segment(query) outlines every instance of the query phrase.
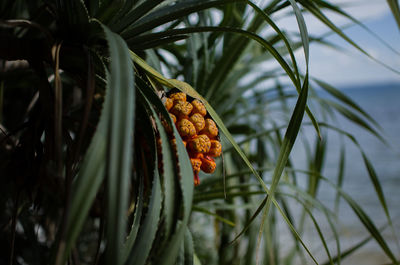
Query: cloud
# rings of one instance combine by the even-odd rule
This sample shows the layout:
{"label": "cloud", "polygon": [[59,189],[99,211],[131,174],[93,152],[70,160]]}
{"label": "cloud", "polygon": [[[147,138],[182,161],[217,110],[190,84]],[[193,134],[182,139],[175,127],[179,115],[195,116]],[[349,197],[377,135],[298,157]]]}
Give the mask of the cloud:
{"label": "cloud", "polygon": [[[341,38],[328,38],[333,42],[348,49],[344,52],[337,51],[314,43],[310,45],[310,72],[312,76],[319,78],[339,87],[365,83],[392,81],[399,81],[399,76],[391,71],[375,62],[354,48],[346,44]],[[336,5],[342,7],[344,11],[362,22],[372,26],[382,25],[379,21],[388,16],[391,16],[389,8],[386,1],[382,0],[336,0],[331,2]],[[385,48],[370,35],[360,28],[356,26],[351,29],[348,33],[351,38],[375,58],[387,64],[396,69],[400,69],[400,61],[398,56]],[[310,35],[319,36],[331,30],[323,24],[317,19],[308,13],[305,17],[307,28]],[[277,25],[281,28],[291,32],[299,32],[295,16],[287,16],[288,9],[276,16],[278,19]],[[336,26],[343,26],[352,22],[343,16],[324,11],[324,13]],[[300,51],[296,51],[296,57],[301,69],[304,69],[304,54]],[[393,24],[393,32],[397,32],[396,26]],[[385,40],[390,36],[383,37]],[[378,30],[375,26],[374,30]]]}
{"label": "cloud", "polygon": [[360,1],[348,0],[336,0],[335,3],[339,5],[344,5],[344,10],[356,18],[360,20],[371,20],[380,18],[384,16],[389,12],[390,12],[386,1],[380,0],[370,0],[366,1],[364,0]]}
{"label": "cloud", "polygon": [[[388,82],[399,82],[399,76],[396,74],[368,58],[364,55],[360,53],[346,53],[324,48],[319,46],[315,46],[311,57],[310,70],[312,75],[334,85],[339,87],[369,83]],[[378,59],[382,59],[382,55],[380,51],[373,48],[368,48],[369,52]],[[397,69],[399,69],[399,64],[397,64]]]}
{"label": "cloud", "polygon": [[[361,22],[365,22],[375,20],[381,18],[389,13],[390,11],[386,2],[382,0],[364,0],[360,1],[350,0],[337,0],[331,3],[338,6],[339,6],[347,13]],[[287,16],[288,9],[276,14],[276,18],[279,18],[277,23],[280,28],[290,31],[299,31],[295,16]],[[322,34],[330,29],[322,23],[316,18],[308,13],[305,13],[304,16],[309,34]],[[333,12],[325,10],[322,11],[336,26],[343,26],[351,22],[348,18]]]}

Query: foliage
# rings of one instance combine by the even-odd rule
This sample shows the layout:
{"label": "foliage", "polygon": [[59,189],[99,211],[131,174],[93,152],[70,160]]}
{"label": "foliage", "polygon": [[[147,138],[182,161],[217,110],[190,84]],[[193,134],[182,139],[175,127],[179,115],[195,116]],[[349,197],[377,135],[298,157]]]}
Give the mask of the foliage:
{"label": "foliage", "polygon": [[[336,184],[322,176],[324,158],[327,151],[325,137],[314,146],[305,141],[309,171],[297,172],[289,155],[299,133],[305,115],[318,138],[331,130],[350,138],[360,149],[372,183],[390,226],[391,219],[377,174],[356,138],[332,124],[319,121],[340,114],[381,138],[378,124],[353,101],[323,81],[312,79],[308,70],[309,42],[319,40],[308,35],[303,13],[310,13],[363,53],[368,54],[322,13],[327,10],[352,19],[337,6],[321,0],[273,0],[257,4],[243,0],[191,0],[179,1],[157,0],[76,0],[36,1],[8,0],[0,2],[0,58],[1,62],[0,107],[1,135],[0,139],[1,205],[0,264],[215,264],[290,264],[307,254],[315,263],[340,264],[340,260],[354,252],[370,239],[374,239],[394,264],[399,264],[373,220],[342,188],[343,175],[339,173]],[[204,103],[208,112],[219,127],[223,144],[223,158],[213,175],[200,175],[201,184],[194,189],[191,164],[183,143],[161,99],[164,93],[175,88]],[[329,183],[336,194],[350,205],[370,234],[369,239],[348,250],[341,249],[334,222],[335,212],[319,201],[316,195],[321,182]],[[324,260],[317,260],[301,238],[307,221],[314,224],[326,253]],[[298,36],[284,32],[277,26],[275,15],[280,13],[296,17],[299,29]],[[336,248],[328,248],[326,234],[321,227],[322,221],[315,217],[315,210],[324,213],[335,236]],[[277,234],[279,222],[285,222],[293,237],[291,244],[281,245]],[[334,97],[334,102],[318,97],[314,87],[322,88]],[[294,51],[303,49],[306,65],[298,65]],[[255,71],[262,62],[275,62],[273,70]],[[388,1],[395,18],[399,21],[398,1]],[[301,213],[298,218],[288,205],[295,201]],[[343,171],[344,151],[337,166]],[[306,186],[300,184],[300,173]]]}

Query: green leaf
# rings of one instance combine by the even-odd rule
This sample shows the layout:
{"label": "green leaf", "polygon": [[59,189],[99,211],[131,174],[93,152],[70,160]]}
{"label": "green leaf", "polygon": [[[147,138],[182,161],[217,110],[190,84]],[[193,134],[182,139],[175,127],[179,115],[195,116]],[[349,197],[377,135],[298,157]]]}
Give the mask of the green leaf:
{"label": "green leaf", "polygon": [[73,25],[74,26],[78,26],[83,27],[81,26],[89,23],[89,15],[84,2],[82,1],[84,0],[58,0],[56,1],[55,1],[57,9],[62,20],[69,26]]}
{"label": "green leaf", "polygon": [[[184,236],[191,212],[193,196],[194,180],[192,167],[186,149],[176,128],[173,124],[169,114],[158,97],[152,89],[148,87],[148,89],[144,89],[141,91],[146,98],[155,105],[157,109],[164,117],[173,130],[173,134],[176,140],[176,146],[174,146],[176,161],[177,174],[179,185],[179,189],[180,195],[182,199],[181,204],[182,208],[180,210],[182,219],[175,222],[175,226],[174,233],[170,237],[166,243],[166,247],[162,249],[156,260],[156,264],[174,264],[179,253],[179,250],[184,239]],[[155,70],[146,64],[153,72]],[[159,74],[155,72],[156,75]]]}
{"label": "green leaf", "polygon": [[184,17],[192,13],[196,12],[213,7],[219,6],[224,4],[236,2],[245,0],[206,0],[202,1],[194,0],[186,0],[188,1],[178,2],[171,6],[166,6],[159,9],[151,13],[137,21],[133,25],[122,32],[122,36],[126,39],[128,39],[150,30],[156,27],[179,18]]}
{"label": "green leaf", "polygon": [[268,194],[259,205],[256,210],[247,222],[244,227],[235,237],[232,241],[232,243],[236,241],[240,236],[250,228],[250,226],[258,215],[260,214],[263,208],[264,208],[268,198]]}
{"label": "green leaf", "polygon": [[[223,133],[234,147],[238,154],[256,177],[267,194],[271,193],[258,173],[254,168],[244,153],[237,144],[219,116],[207,101],[200,95],[187,83],[173,79],[167,79],[157,72],[139,57],[131,51],[132,59],[154,78],[162,84],[171,88],[175,87],[192,97],[201,100],[205,106],[208,112]],[[302,89],[286,133],[284,142],[274,175],[275,176],[274,180],[279,182],[279,178],[283,168],[286,164],[291,148],[293,145],[299,129],[305,109],[308,91],[308,76],[306,76],[304,85]],[[285,221],[291,229],[292,231],[296,231],[288,219],[283,216]],[[281,208],[273,197],[272,201],[279,210]],[[301,241],[302,244],[313,259],[313,257],[303,242]],[[179,245],[175,247],[176,254],[179,249]],[[173,126],[175,135],[177,135],[175,126]],[[182,152],[186,153],[184,146]],[[285,214],[280,210],[280,214]],[[179,144],[183,144],[178,140]]]}
{"label": "green leaf", "polygon": [[126,0],[105,0],[100,2],[100,5],[96,13],[96,18],[100,20],[103,23],[107,25],[112,21],[121,9],[125,4]]}
{"label": "green leaf", "polygon": [[[303,190],[297,186],[287,182],[283,182],[283,184],[289,187],[295,191],[296,193],[295,195],[289,194],[284,194],[297,200],[301,198],[305,201],[310,205],[314,206],[321,211],[325,215],[326,219],[327,220],[332,232],[336,242],[336,249],[339,254],[341,250],[339,236],[336,228],[334,222],[335,216],[334,212],[333,212],[324,205],[316,198]],[[303,172],[310,175],[314,175],[319,178],[318,172]],[[340,264],[340,257],[339,257],[334,261],[337,261],[337,264]],[[302,204],[306,207],[308,206],[302,203]]]}
{"label": "green leaf", "polygon": [[153,109],[153,118],[155,119],[161,142],[162,173],[160,175],[162,176],[163,200],[163,213],[165,220],[165,234],[168,238],[175,222],[174,217],[176,214],[177,209],[175,209],[175,205],[179,205],[177,196],[179,189],[178,182],[176,181],[178,174],[176,171],[176,166],[175,166],[177,162],[171,144],[164,127],[161,122],[161,121]]}
{"label": "green leaf", "polygon": [[180,246],[178,254],[175,262],[174,265],[184,265],[185,261],[185,243],[186,242],[182,241]]}
{"label": "green leaf", "polygon": [[[341,188],[342,188],[343,184],[344,176],[345,163],[346,159],[346,154],[344,145],[342,143],[341,148],[339,161],[338,172],[337,181],[336,185]],[[335,201],[335,210],[337,213],[339,209],[340,197],[338,192],[336,192]]]}
{"label": "green leaf", "polygon": [[[245,37],[252,39],[256,41],[261,45],[268,51],[270,52],[295,85],[299,85],[295,75],[285,60],[279,53],[272,45],[272,44],[262,38],[258,35],[248,31],[240,29],[234,28],[212,27],[196,27],[192,28],[187,28],[167,30],[162,32],[152,33],[131,38],[127,38],[130,45],[147,41],[153,39],[157,39],[162,38],[168,36],[180,35],[184,34],[206,32],[217,32],[232,33],[239,34]],[[138,63],[138,56],[135,56],[134,61]],[[154,75],[153,71],[148,71],[153,75]],[[144,69],[149,69],[144,67],[141,65]]]}
{"label": "green leaf", "polygon": [[[127,28],[129,26],[135,23],[135,22],[161,3],[165,1],[166,0],[147,0],[138,5],[131,10],[130,10],[126,10],[130,12],[126,12],[120,16],[120,20],[112,27],[118,32],[121,32]],[[127,7],[123,8],[127,9]]]}
{"label": "green leaf", "polygon": [[162,203],[161,186],[159,176],[156,167],[154,171],[154,176],[152,188],[152,192],[150,196],[150,202],[149,200],[148,210],[140,228],[132,250],[129,255],[126,264],[143,265],[149,257],[148,256],[153,245],[153,242],[156,236],[158,225],[160,219],[161,207]]}
{"label": "green leaf", "polygon": [[[109,195],[109,201],[115,209],[110,211],[116,215],[109,218],[120,218],[108,221],[117,226],[110,228],[109,233],[115,233],[108,238],[119,250],[109,248],[108,252],[117,255],[124,239],[124,229],[119,225],[125,222],[124,213],[127,207],[127,182],[130,170],[130,162],[132,155],[132,138],[134,114],[134,97],[132,64],[127,53],[127,46],[121,38],[103,27],[109,44],[110,55],[112,62],[110,66],[111,72],[108,76],[105,100],[99,123],[90,145],[86,153],[80,170],[72,188],[72,198],[70,211],[67,222],[66,232],[68,236],[64,242],[60,242],[59,250],[56,263],[61,265],[66,259],[83,226],[85,220],[102,182],[106,171],[115,178],[111,184],[111,189]],[[111,153],[116,156],[108,159],[107,153]]]}
{"label": "green leaf", "polygon": [[128,235],[124,246],[122,250],[123,260],[125,263],[134,245],[140,225],[140,223],[143,213],[144,195],[143,197],[144,182],[143,178],[140,178],[139,183],[139,191],[136,200],[135,212],[134,217],[129,234]]}
{"label": "green leaf", "polygon": [[337,99],[356,110],[360,113],[372,123],[377,127],[380,128],[378,123],[366,112],[355,102],[349,97],[343,93],[339,90],[325,82],[321,80],[317,79],[312,79],[322,88]]}
{"label": "green leaf", "polygon": [[313,212],[309,209],[307,204],[295,196],[294,196],[290,194],[283,193],[283,195],[291,197],[303,205],[303,208],[308,215],[311,219],[318,234],[324,249],[325,249],[326,252],[329,259],[330,264],[333,265],[334,265],[333,260],[330,253],[326,240],[321,230],[321,228],[318,222],[312,213]]}
{"label": "green leaf", "polygon": [[[292,64],[294,68],[294,71],[297,77],[297,83],[294,84],[298,86],[299,88],[300,83],[300,79],[296,60],[294,55],[293,50],[287,38],[281,31],[279,28],[267,14],[256,5],[250,1],[247,1],[248,4],[267,22],[275,31],[278,35],[283,41],[292,61]],[[300,29],[302,34],[301,34],[303,42],[303,46],[306,52],[305,51],[307,65],[306,66],[308,69],[308,39],[307,32],[304,21],[300,12],[300,16],[296,11],[296,17],[299,17],[297,21],[301,20],[302,21],[304,25],[299,26]],[[295,11],[298,9],[296,4],[291,2]],[[307,34],[306,35],[303,40],[303,34]],[[305,33],[302,31],[304,31],[305,28]]]}
{"label": "green leaf", "polygon": [[235,226],[235,223],[225,218],[221,217],[221,216],[206,209],[198,206],[193,206],[193,211],[195,211],[207,214],[208,215],[215,217],[215,219],[229,225],[233,227]]}
{"label": "green leaf", "polygon": [[390,225],[392,225],[392,222],[390,216],[389,211],[381,184],[373,166],[369,160],[364,152],[362,152],[362,154],[363,160],[370,177],[370,179],[373,185],[379,200],[382,206],[386,216]]}
{"label": "green leaf", "polygon": [[387,0],[387,2],[397,23],[400,30],[400,10],[398,0]]}
{"label": "green leaf", "polygon": [[132,43],[128,41],[128,44],[131,49],[136,50],[146,50],[151,49],[156,47],[165,45],[181,40],[187,39],[189,37],[186,35],[177,35],[175,36],[168,36],[163,38],[155,39],[149,41],[143,42],[136,44],[130,44]]}
{"label": "green leaf", "polygon": [[393,263],[398,265],[399,263],[387,244],[387,243],[371,219],[357,203],[346,193],[343,190],[336,186],[326,178],[323,178],[326,182],[337,189],[340,194],[342,198],[344,198],[349,205],[362,223],[363,223],[364,227],[366,228],[376,241],[389,258],[391,259]]}
{"label": "green leaf", "polygon": [[[124,2],[122,6],[116,14],[114,15],[109,24],[109,26],[114,32],[119,33],[120,33],[120,29],[119,31],[115,26],[115,23],[117,23],[126,18],[130,16],[127,14],[131,11],[135,4],[136,0],[124,0]],[[150,1],[145,1],[148,2]]]}
{"label": "green leaf", "polygon": [[[279,205],[276,201],[274,202],[275,206],[287,224],[289,228],[294,236],[300,243],[311,258],[312,259],[314,263],[318,265],[318,263],[315,258],[312,254],[311,252],[305,244],[303,240],[301,238],[299,234],[296,230],[295,228],[288,218]],[[274,198],[273,200],[275,200]],[[267,212],[266,210],[265,212]]]}
{"label": "green leaf", "polygon": [[388,146],[390,146],[389,145],[385,139],[372,127],[364,120],[359,116],[353,112],[341,105],[333,101],[326,99],[318,98],[317,100],[321,101],[322,103],[333,107],[334,108],[341,114],[349,120],[367,130],[375,136],[381,141]]}
{"label": "green leaf", "polygon": [[[344,131],[330,125],[326,124],[321,124],[319,125],[324,126],[334,130],[348,137],[356,146],[359,150],[363,158],[364,163],[369,174],[370,179],[374,187],[376,193],[388,220],[389,225],[393,226],[392,225],[392,223],[385,197],[378,177],[371,163],[367,157],[361,146],[358,142],[354,136]],[[341,187],[337,187],[338,192],[340,188]],[[339,193],[342,195],[343,192]]]}
{"label": "green leaf", "polygon": [[187,227],[186,230],[184,240],[184,265],[193,265],[193,258],[194,254],[193,241],[191,233],[189,229]]}
{"label": "green leaf", "polygon": [[[187,28],[168,30],[161,32],[151,33],[128,39],[128,43],[131,45],[135,45],[135,43],[140,43],[145,42],[152,39],[156,39],[191,33],[208,32],[217,32],[234,33],[239,34],[256,41],[264,47],[276,60],[281,66],[291,80],[300,94],[300,89],[301,85],[295,74],[285,60],[280,54],[272,45],[272,44],[262,38],[258,35],[251,32],[235,28],[211,27],[196,27],[194,28]],[[134,58],[135,62],[139,63],[142,67],[161,82],[161,83],[170,87],[170,84],[164,80],[166,79],[159,74],[160,73],[155,73],[155,69],[149,69],[149,66],[141,59],[136,55],[132,54]],[[318,124],[315,118],[307,106],[306,111],[307,113],[313,123],[318,135],[320,135]],[[212,90],[213,89],[209,89],[207,95],[211,96]],[[308,47],[305,47],[306,56],[308,56]],[[287,47],[290,52],[291,49],[288,42]],[[193,97],[198,98],[200,97],[191,95]],[[294,55],[292,55],[292,59],[294,60]],[[308,45],[307,41],[304,45]],[[282,37],[285,36],[281,33]],[[302,26],[302,30],[305,30]],[[203,101],[205,100],[203,97]],[[307,69],[308,72],[308,66]]]}
{"label": "green leaf", "polygon": [[[294,110],[292,116],[290,120],[289,125],[284,137],[273,174],[272,179],[272,185],[270,186],[269,195],[267,199],[261,223],[260,230],[260,234],[267,217],[268,219],[268,214],[274,194],[279,182],[282,173],[288,161],[289,155],[293,146],[299,130],[305,110],[308,94],[308,74],[306,74],[305,82],[301,91]],[[276,202],[275,205],[280,213],[285,220],[292,232],[300,239],[295,229],[284,213],[282,211]],[[315,259],[305,246],[303,242],[301,241],[306,250],[315,263],[318,264]]]}
{"label": "green leaf", "polygon": [[79,234],[82,229],[90,208],[103,181],[105,173],[106,150],[107,134],[108,127],[107,121],[110,102],[109,89],[107,89],[101,117],[95,133],[93,137],[90,145],[86,153],[80,170],[72,187],[72,197],[70,210],[67,222],[66,234],[68,235],[65,240],[65,242],[60,242],[60,249],[57,255],[57,259],[56,264],[64,264]]}
{"label": "green leaf", "polygon": [[201,265],[201,262],[195,253],[194,256],[193,265]]}
{"label": "green leaf", "polygon": [[[373,237],[370,235],[363,240],[344,251],[340,252],[334,257],[332,259],[333,262],[338,262],[342,259],[352,254],[356,251],[358,250],[372,239]],[[327,265],[331,263],[331,261],[328,261],[322,264],[323,265]],[[383,230],[381,227],[380,231]]]}
{"label": "green leaf", "polygon": [[133,155],[133,142],[135,99],[134,79],[132,62],[129,55],[129,50],[126,44],[120,36],[112,32],[105,26],[103,26],[108,43],[111,61],[110,66],[110,75],[108,79],[108,85],[112,91],[110,104],[109,125],[107,176],[107,237],[106,260],[118,265],[123,263],[120,253],[125,237],[126,216],[129,194],[129,184],[131,168],[131,163]]}
{"label": "green leaf", "polygon": [[295,1],[293,0],[289,0],[291,4],[295,14],[297,22],[300,32],[302,42],[305,56],[307,71],[308,74],[309,56],[309,40],[308,33],[305,21],[303,16]]}
{"label": "green leaf", "polygon": [[[210,74],[206,81],[206,87],[201,91],[207,99],[212,99],[211,94],[219,94],[212,92],[219,88],[231,71],[231,69],[235,67],[241,57],[243,53],[249,45],[250,39],[239,36],[233,36],[228,42],[224,43],[224,52],[221,57],[217,59],[214,66],[210,69]],[[240,21],[234,24],[236,27],[240,27],[245,28],[245,25],[248,24],[247,31],[255,33],[260,31],[265,22],[265,18],[262,16],[256,16],[247,23],[246,19],[239,18]],[[263,10],[266,14],[270,14],[277,11],[282,8],[278,6],[279,0],[274,0],[269,3]],[[227,27],[229,24],[223,24],[224,20],[219,26]],[[212,91],[208,94],[205,94],[206,91]]]}
{"label": "green leaf", "polygon": [[[279,29],[273,21],[269,18],[267,14],[249,1],[248,2],[273,28],[281,38],[283,40],[292,60],[293,65],[295,73],[297,77],[297,83],[293,78],[292,81],[295,86],[299,94],[300,92],[300,79],[296,61],[291,47],[287,39],[283,33]],[[309,53],[309,40],[307,28],[303,17],[296,3],[292,0],[290,2],[295,12],[295,13],[299,28],[302,42],[305,56],[306,64],[306,78],[308,78]],[[306,105],[306,112],[312,122],[317,133],[320,138],[320,131],[318,127],[318,124],[314,116]]]}
{"label": "green leaf", "polygon": [[[272,184],[270,188],[270,194],[272,197],[278,184],[282,173],[286,165],[292,148],[297,137],[304,114],[308,95],[308,79],[306,76],[305,83],[301,91],[294,110],[287,129],[284,138],[275,167],[272,178]],[[266,206],[268,209],[271,202],[271,199],[269,199]]]}
{"label": "green leaf", "polygon": [[[364,24],[352,16],[347,13],[342,9],[338,6],[333,5],[325,1],[320,0],[316,0],[315,2],[318,6],[322,7],[337,13],[347,18],[365,30],[370,34],[376,39],[393,52],[398,55],[400,55],[400,53],[391,45],[383,39],[377,34]],[[333,32],[328,32],[329,35]]]}
{"label": "green leaf", "polygon": [[158,264],[166,265],[170,265],[174,264],[179,251],[180,246],[183,241],[185,233],[191,212],[193,195],[194,179],[191,163],[188,156],[186,149],[182,142],[178,132],[175,126],[172,126],[174,135],[176,139],[176,144],[179,167],[179,181],[182,194],[183,206],[182,212],[183,216],[182,222],[177,223],[177,226],[175,234],[173,234],[167,248],[163,249],[158,259]]}

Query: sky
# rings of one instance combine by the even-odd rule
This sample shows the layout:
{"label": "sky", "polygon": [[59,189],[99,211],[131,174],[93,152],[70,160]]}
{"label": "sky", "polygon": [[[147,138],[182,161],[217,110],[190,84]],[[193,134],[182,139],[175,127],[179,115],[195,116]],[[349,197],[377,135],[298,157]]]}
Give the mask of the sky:
{"label": "sky", "polygon": [[[345,41],[336,35],[332,35],[325,39],[345,49],[339,51],[316,44],[310,44],[310,62],[309,69],[312,76],[323,80],[337,87],[344,87],[374,83],[391,82],[400,82],[400,74],[395,73],[376,62],[370,59]],[[365,30],[358,26],[353,26],[343,30],[355,42],[368,53],[378,60],[400,72],[400,31],[385,0],[336,0],[332,2],[343,4],[344,10],[354,17],[362,22],[376,34],[394,48],[398,53],[394,52],[380,42],[372,35]],[[328,28],[313,17],[305,15],[305,18],[308,31],[310,35],[320,35],[328,31]],[[296,22],[294,17],[278,20],[277,25],[291,31],[298,30]],[[349,20],[343,17],[324,12],[336,25],[343,26],[349,24]],[[296,52],[296,57],[300,63],[304,61],[304,56],[302,52]]]}

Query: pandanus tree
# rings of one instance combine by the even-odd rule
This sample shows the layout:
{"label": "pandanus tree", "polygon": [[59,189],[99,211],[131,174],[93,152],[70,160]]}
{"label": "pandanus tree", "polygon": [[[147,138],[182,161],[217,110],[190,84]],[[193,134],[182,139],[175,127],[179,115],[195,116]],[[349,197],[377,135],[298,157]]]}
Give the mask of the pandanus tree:
{"label": "pandanus tree", "polygon": [[[369,56],[324,15],[323,10],[332,11],[360,24],[337,6],[325,1],[293,0],[273,0],[258,4],[243,0],[141,0],[100,1],[92,0],[21,1],[8,0],[0,2],[0,58],[1,62],[0,107],[1,237],[0,264],[202,264],[253,264],[257,261],[280,263],[281,246],[276,237],[277,216],[281,217],[293,236],[293,245],[287,249],[286,263],[307,252],[312,261],[318,263],[301,237],[307,215],[313,221],[326,254],[324,261],[333,264],[358,249],[362,243],[349,250],[341,250],[338,238],[335,256],[331,251],[313,213],[314,209],[323,212],[330,221],[334,214],[315,197],[319,182],[328,180],[321,175],[325,147],[321,141],[309,155],[310,171],[304,173],[308,182],[306,189],[299,185],[289,156],[305,115],[318,136],[324,133],[322,129],[334,130],[358,143],[354,137],[332,125],[321,122],[306,102],[316,86],[328,91],[338,101],[330,103],[313,94],[318,112],[328,116],[340,113],[379,137],[376,122],[350,99],[328,84],[310,77],[308,70],[309,42],[323,40],[309,37],[302,13],[308,12],[362,52]],[[397,260],[372,220],[340,186],[332,182],[332,189],[350,205],[371,234],[395,265]],[[282,31],[275,23],[274,14],[281,11],[297,18],[299,31],[297,36]],[[390,215],[378,179],[369,160],[363,152],[364,161],[390,225]],[[287,205],[291,199],[301,204],[301,221],[295,222]],[[277,66],[256,76],[250,74],[264,61],[275,61]],[[306,64],[299,66],[293,52],[303,49]],[[398,19],[397,1],[387,1]],[[274,85],[258,86],[267,80],[275,80]],[[183,96],[186,100],[175,99],[173,94]],[[289,81],[283,85],[280,81],[284,76]],[[336,226],[329,222],[335,234]]]}

